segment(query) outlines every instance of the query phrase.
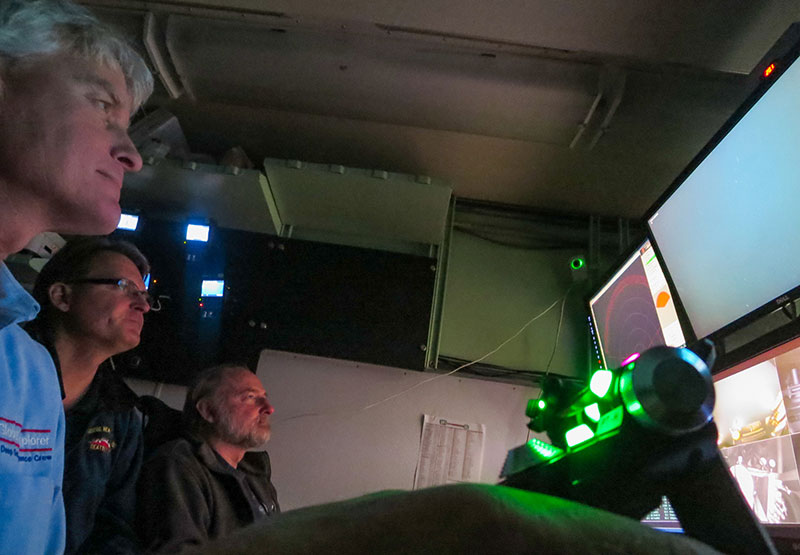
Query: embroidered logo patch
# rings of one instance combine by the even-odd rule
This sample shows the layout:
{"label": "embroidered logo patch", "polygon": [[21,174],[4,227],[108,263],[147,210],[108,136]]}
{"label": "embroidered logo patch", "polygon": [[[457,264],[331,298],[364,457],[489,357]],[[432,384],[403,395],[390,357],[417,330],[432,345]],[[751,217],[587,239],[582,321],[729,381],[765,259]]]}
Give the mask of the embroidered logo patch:
{"label": "embroidered logo patch", "polygon": [[16,458],[18,462],[26,463],[44,461],[52,460],[51,436],[55,436],[50,429],[41,429],[25,428],[23,424],[12,419],[0,417],[0,455],[8,455]]}
{"label": "embroidered logo patch", "polygon": [[101,425],[97,426],[89,427],[86,431],[85,435],[88,439],[88,447],[90,451],[95,451],[103,453],[108,453],[116,447],[116,443],[113,439],[114,436],[112,427]]}
{"label": "embroidered logo patch", "polygon": [[109,452],[116,446],[115,442],[109,439],[100,437],[102,438],[96,438],[89,440],[89,449],[93,451]]}

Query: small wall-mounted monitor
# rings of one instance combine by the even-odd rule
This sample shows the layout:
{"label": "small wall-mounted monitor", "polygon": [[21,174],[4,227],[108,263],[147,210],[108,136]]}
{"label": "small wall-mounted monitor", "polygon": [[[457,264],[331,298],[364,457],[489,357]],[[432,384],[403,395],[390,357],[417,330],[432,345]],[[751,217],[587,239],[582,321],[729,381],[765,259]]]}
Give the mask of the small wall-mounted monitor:
{"label": "small wall-mounted monitor", "polygon": [[139,216],[131,214],[122,213],[117,228],[118,229],[133,231],[135,231],[138,226]]}
{"label": "small wall-mounted monitor", "polygon": [[222,297],[224,293],[224,280],[207,280],[203,279],[201,283],[201,297]]}
{"label": "small wall-mounted monitor", "polygon": [[[774,59],[775,69],[676,180],[667,194],[646,216],[650,230],[696,339],[704,338],[727,327],[731,329],[800,295],[800,228],[797,223],[800,198],[800,64],[797,60],[800,29],[796,23],[781,42],[791,39],[795,42],[782,57]],[[755,69],[762,75],[767,60]]]}
{"label": "small wall-mounted monitor", "polygon": [[186,241],[193,241],[208,242],[209,236],[209,225],[188,224],[186,230]]}
{"label": "small wall-mounted monitor", "polygon": [[616,266],[611,276],[603,282],[600,288],[589,300],[589,307],[596,332],[595,336],[605,369],[617,368],[633,353],[639,353],[651,347],[664,345],[677,347],[685,345],[686,341],[678,316],[673,296],[666,279],[660,262],[649,240],[644,240],[620,265]]}

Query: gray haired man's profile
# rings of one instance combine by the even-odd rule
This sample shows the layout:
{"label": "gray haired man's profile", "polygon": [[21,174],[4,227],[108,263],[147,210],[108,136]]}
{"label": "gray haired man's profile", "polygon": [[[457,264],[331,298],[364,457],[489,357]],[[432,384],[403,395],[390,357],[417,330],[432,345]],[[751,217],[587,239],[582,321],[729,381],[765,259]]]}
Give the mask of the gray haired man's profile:
{"label": "gray haired man's profile", "polygon": [[[35,236],[44,231],[94,235],[110,233],[120,217],[119,197],[124,173],[140,169],[142,161],[127,134],[130,117],[152,92],[152,76],[139,55],[122,39],[83,8],[64,0],[1,0],[0,5],[0,261],[21,249]],[[45,348],[31,339],[18,325],[35,317],[39,307],[12,276],[5,264],[0,263],[0,515],[2,550],[17,553],[61,553],[65,545],[65,522],[62,489],[65,423],[58,378],[52,360]]]}
{"label": "gray haired man's profile", "polygon": [[271,465],[267,451],[259,450],[270,439],[273,408],[259,378],[247,368],[236,364],[223,364],[202,371],[188,389],[182,415],[186,436],[164,444],[144,464],[139,482],[138,495],[139,510],[137,516],[140,533],[147,550],[162,552],[175,552],[219,538],[223,538],[254,522],[266,522],[280,512],[276,491],[271,481]]}

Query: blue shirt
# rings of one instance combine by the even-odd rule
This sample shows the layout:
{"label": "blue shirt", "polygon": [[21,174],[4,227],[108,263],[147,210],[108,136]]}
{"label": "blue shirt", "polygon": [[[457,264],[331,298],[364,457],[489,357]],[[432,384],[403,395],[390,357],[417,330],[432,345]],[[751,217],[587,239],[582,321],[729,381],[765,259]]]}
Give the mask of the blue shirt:
{"label": "blue shirt", "polygon": [[45,348],[31,338],[18,324],[33,319],[40,307],[14,278],[6,266],[0,261],[0,551],[4,553],[35,554],[57,554],[63,552],[65,540],[65,519],[62,489],[65,419],[57,373],[52,359]]}

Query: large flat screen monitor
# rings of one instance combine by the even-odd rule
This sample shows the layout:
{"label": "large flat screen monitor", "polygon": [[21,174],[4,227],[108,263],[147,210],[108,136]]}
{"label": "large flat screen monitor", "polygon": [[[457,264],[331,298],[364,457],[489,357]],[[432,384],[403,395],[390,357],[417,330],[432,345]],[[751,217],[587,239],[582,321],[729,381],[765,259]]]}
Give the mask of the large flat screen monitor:
{"label": "large flat screen monitor", "polygon": [[618,368],[628,356],[654,346],[682,346],[686,343],[675,305],[674,299],[657,256],[649,240],[644,240],[624,261],[589,299],[589,307],[596,332],[595,336],[603,363],[605,368]]}
{"label": "large flat screen monitor", "polygon": [[668,194],[648,213],[647,220],[652,236],[697,339],[706,337],[732,324],[745,322],[748,315],[753,316],[800,294],[800,118],[800,62],[797,61],[796,23],[781,41],[796,40],[784,56],[776,61],[773,71],[674,183]]}

